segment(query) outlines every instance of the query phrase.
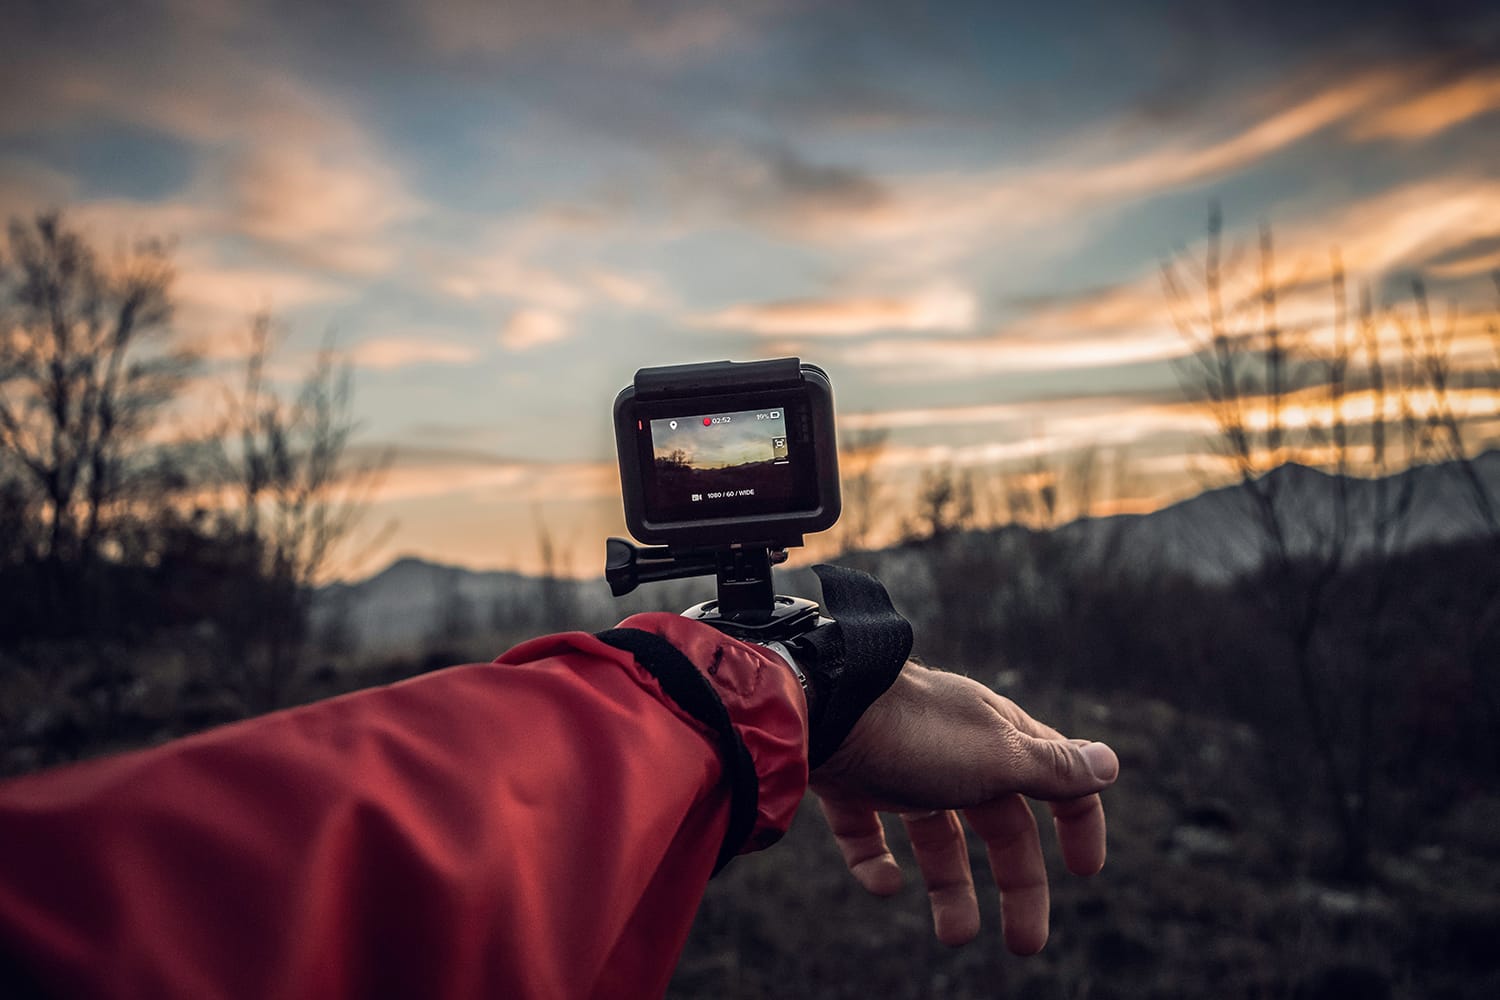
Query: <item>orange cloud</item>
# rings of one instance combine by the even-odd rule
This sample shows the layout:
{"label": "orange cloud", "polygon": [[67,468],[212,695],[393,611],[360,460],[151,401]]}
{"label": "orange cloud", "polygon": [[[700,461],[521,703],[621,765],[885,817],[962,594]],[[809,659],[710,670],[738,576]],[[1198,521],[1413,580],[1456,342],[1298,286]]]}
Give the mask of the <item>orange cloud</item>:
{"label": "orange cloud", "polygon": [[617,465],[613,462],[544,463],[501,459],[484,456],[398,450],[393,464],[373,491],[371,502],[380,503],[474,494],[500,498],[507,503],[534,503],[565,497],[572,499],[616,496],[619,488]]}
{"label": "orange cloud", "polygon": [[841,355],[850,364],[887,369],[904,377],[966,377],[997,372],[1096,368],[1176,357],[1186,352],[1186,344],[1172,324],[1155,275],[1137,281],[1064,301],[1038,306],[981,337],[913,338],[887,339],[849,346]]}
{"label": "orange cloud", "polygon": [[[1275,228],[1279,319],[1288,329],[1326,347],[1331,341],[1330,250],[1338,249],[1351,288],[1405,270],[1442,277],[1482,275],[1500,263],[1495,253],[1445,258],[1500,235],[1500,180],[1461,175],[1418,180]],[[1041,304],[980,337],[891,338],[845,346],[840,355],[849,364],[884,369],[899,377],[963,378],[995,372],[1097,368],[1174,358],[1190,349],[1173,321],[1172,305],[1163,294],[1160,277],[1154,268],[1132,281],[1068,301]],[[1254,296],[1260,276],[1253,260],[1253,238],[1231,233],[1228,243],[1250,242],[1249,263],[1224,273],[1225,300],[1231,304],[1230,329],[1249,328],[1260,321]],[[1481,335],[1479,325],[1470,321],[1460,328],[1460,347]],[[797,333],[787,325],[774,332]]]}
{"label": "orange cloud", "polygon": [[1320,251],[1325,260],[1328,247],[1338,246],[1350,271],[1379,274],[1395,269],[1419,269],[1444,253],[1500,234],[1500,179],[1478,175],[1455,175],[1415,181],[1345,206],[1325,215],[1282,227],[1277,238],[1288,246]]}
{"label": "orange cloud", "polygon": [[1004,372],[1025,372],[1101,368],[1181,356],[1186,350],[1182,337],[1166,327],[1143,337],[1105,335],[1056,343],[1019,336],[1012,340],[999,335],[980,339],[931,341],[887,340],[851,348],[840,356],[847,363],[884,369],[911,378],[964,378]]}
{"label": "orange cloud", "polygon": [[395,247],[383,238],[389,226],[414,215],[422,206],[405,192],[399,176],[381,161],[351,153],[290,146],[264,146],[234,159],[227,170],[234,222],[242,231],[320,266],[347,273],[367,275],[389,269],[396,257]]}
{"label": "orange cloud", "polygon": [[202,263],[183,266],[173,287],[178,302],[191,306],[201,306],[214,311],[244,317],[264,309],[288,309],[307,304],[332,300],[344,294],[342,286],[299,272],[254,268],[228,268]]}
{"label": "orange cloud", "polygon": [[892,330],[919,331],[965,329],[973,323],[976,309],[973,295],[954,288],[942,288],[906,297],[882,297],[831,299],[806,299],[736,305],[701,318],[701,324],[714,328],[744,330],[767,335],[809,335],[845,336]]}
{"label": "orange cloud", "polygon": [[1482,253],[1469,256],[1432,266],[1429,270],[1435,276],[1443,278],[1466,278],[1478,275],[1500,272],[1500,249],[1486,254]]}
{"label": "orange cloud", "polygon": [[[90,129],[100,122],[136,124],[174,137],[196,148],[198,171],[184,189],[164,204],[141,206],[149,215],[146,232],[157,236],[243,235],[269,244],[307,264],[339,272],[367,275],[390,267],[396,252],[386,237],[388,227],[421,208],[351,109],[256,54],[236,36],[265,30],[270,12],[257,6],[213,1],[205,3],[171,3],[166,10],[142,10],[140,20],[162,19],[139,46],[40,48],[23,53],[11,70],[30,82],[25,102],[12,102],[0,131]],[[182,225],[170,213],[185,204],[211,219]]]}
{"label": "orange cloud", "polygon": [[569,329],[563,318],[556,313],[538,309],[519,309],[503,327],[499,336],[500,343],[508,350],[519,352],[563,340],[569,335]]}
{"label": "orange cloud", "polygon": [[1229,139],[1204,145],[1196,149],[1165,150],[1133,160],[1118,168],[1101,170],[1091,180],[1109,193],[1158,190],[1238,171],[1369,107],[1373,103],[1397,91],[1409,80],[1409,74],[1398,69],[1372,73],[1319,91],[1267,116]]}
{"label": "orange cloud", "polygon": [[[1166,403],[1112,395],[1089,397],[1068,397],[976,406],[923,408],[840,416],[840,429],[886,429],[898,433],[934,428],[995,424],[1012,425],[1018,432],[1011,444],[1001,443],[1002,449],[1042,447],[1049,450],[1067,449],[1091,445],[1129,443],[1162,432],[1198,431],[1205,425],[1197,405],[1185,401]],[[946,459],[967,461],[994,460],[990,441],[981,445],[939,446]],[[882,458],[882,464],[899,465],[903,458]]]}
{"label": "orange cloud", "polygon": [[[1339,126],[1386,121],[1389,128],[1409,119],[1406,97],[1428,75],[1421,66],[1393,66],[1344,80],[1305,79],[1248,97],[1184,136],[1130,144],[1108,123],[1075,134],[1030,163],[992,170],[862,178],[877,196],[853,197],[850,183],[793,210],[769,213],[753,198],[743,210],[798,238],[847,246],[869,245],[879,252],[876,266],[890,273],[931,271],[984,246],[1025,238],[1031,245],[1077,241],[1073,220],[1088,210],[1206,183],[1244,171],[1262,161]],[[1454,125],[1492,100],[1489,82],[1447,87],[1441,99],[1447,114],[1420,113],[1428,135]],[[1374,134],[1356,129],[1358,139]]]}
{"label": "orange cloud", "polygon": [[629,308],[661,308],[669,298],[653,278],[637,275],[629,275],[607,270],[595,270],[587,274],[586,280],[602,298],[616,305]]}
{"label": "orange cloud", "polygon": [[349,351],[349,360],[354,364],[363,367],[384,370],[398,369],[421,364],[463,364],[474,360],[478,354],[477,350],[466,345],[434,340],[422,337],[385,337],[362,342]]}
{"label": "orange cloud", "polygon": [[1358,139],[1388,138],[1409,141],[1425,139],[1470,120],[1500,110],[1500,71],[1488,70],[1448,82],[1369,113],[1351,129],[1351,135]]}

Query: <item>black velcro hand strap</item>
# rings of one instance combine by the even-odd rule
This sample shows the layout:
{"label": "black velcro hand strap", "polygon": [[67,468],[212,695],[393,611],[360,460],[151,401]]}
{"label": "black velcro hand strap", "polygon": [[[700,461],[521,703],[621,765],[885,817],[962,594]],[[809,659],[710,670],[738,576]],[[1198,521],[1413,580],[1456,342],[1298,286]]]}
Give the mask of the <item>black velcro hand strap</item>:
{"label": "black velcro hand strap", "polygon": [[598,633],[597,638],[609,645],[630,653],[645,670],[658,680],[664,692],[684,711],[714,731],[730,790],[729,824],[714,868],[715,875],[737,854],[753,830],[758,808],[758,777],[751,757],[722,702],[708,680],[680,650],[657,634],[637,629],[617,628]]}
{"label": "black velcro hand strap", "polygon": [[837,622],[814,629],[794,641],[794,652],[817,692],[817,715],[810,724],[809,768],[817,768],[837,750],[864,712],[895,682],[911,651],[914,636],[910,624],[894,609],[886,589],[877,579],[860,571],[822,563],[812,567],[822,586],[824,608]]}

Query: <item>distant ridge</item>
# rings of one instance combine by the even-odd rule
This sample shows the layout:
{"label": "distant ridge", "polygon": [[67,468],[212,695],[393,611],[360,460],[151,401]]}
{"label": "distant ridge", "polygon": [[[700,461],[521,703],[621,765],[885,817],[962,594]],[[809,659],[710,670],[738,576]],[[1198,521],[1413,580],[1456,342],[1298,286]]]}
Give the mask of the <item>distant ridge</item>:
{"label": "distant ridge", "polygon": [[[651,608],[676,610],[709,596],[710,584],[650,586],[622,601],[612,598],[602,580],[549,580],[510,571],[476,571],[405,556],[363,581],[326,586],[318,595],[315,623],[340,613],[356,653],[380,656],[413,653],[439,639],[444,616],[468,615],[478,635],[494,635],[523,627],[549,603],[565,602],[576,628],[602,628],[635,611]],[[1253,569],[1264,555],[1263,541],[1249,510],[1250,498],[1242,484],[1209,490],[1149,514],[1079,519],[1056,529],[1057,537],[1075,546],[1078,559],[1140,570],[1180,572],[1208,582],[1222,582]],[[1376,537],[1374,523],[1381,499],[1410,488],[1414,506],[1399,539],[1404,549],[1480,536],[1486,531],[1454,463],[1413,467],[1383,481],[1351,477],[1346,480],[1348,522],[1346,554],[1353,559],[1370,551]],[[1289,463],[1266,474],[1280,511],[1296,513],[1288,542],[1294,554],[1312,554],[1333,539],[1338,507],[1337,478],[1325,472]],[[864,556],[892,576],[893,593],[901,582],[920,591],[927,570],[905,546]],[[1500,450],[1492,450],[1474,460],[1474,469],[1493,497],[1500,497]],[[1005,546],[1020,529],[1005,527],[965,534],[965,544]],[[785,584],[810,587],[811,574],[792,570]],[[465,655],[488,659],[502,650],[479,647]]]}
{"label": "distant ridge", "polygon": [[[1241,483],[1205,492],[1149,514],[1078,520],[1058,530],[1096,556],[1113,551],[1115,557],[1157,565],[1208,581],[1225,580],[1255,568],[1265,554],[1264,541],[1251,510],[1251,497]],[[1410,514],[1393,540],[1401,550],[1482,535],[1486,530],[1455,462],[1414,467],[1382,480],[1347,476],[1345,554],[1353,559],[1369,553],[1378,541],[1377,522],[1382,509],[1389,511],[1400,493],[1409,490],[1412,500]],[[1272,487],[1276,508],[1291,528],[1287,544],[1294,555],[1309,555],[1327,547],[1336,536],[1339,504],[1337,476],[1291,462],[1274,469],[1259,481]],[[1475,459],[1472,466],[1493,497],[1500,498],[1500,450],[1492,450]]]}

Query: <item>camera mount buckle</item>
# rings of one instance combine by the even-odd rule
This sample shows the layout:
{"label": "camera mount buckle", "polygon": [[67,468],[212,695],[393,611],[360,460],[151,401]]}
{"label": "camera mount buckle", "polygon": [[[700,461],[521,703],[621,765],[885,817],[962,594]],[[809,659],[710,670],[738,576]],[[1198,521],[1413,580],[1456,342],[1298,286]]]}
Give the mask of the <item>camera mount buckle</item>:
{"label": "camera mount buckle", "polygon": [[820,609],[817,602],[774,594],[771,567],[787,560],[786,548],[767,545],[740,545],[679,551],[666,546],[639,547],[624,539],[612,537],[607,540],[605,576],[615,597],[631,593],[641,583],[714,575],[717,583],[717,599],[700,603],[683,612],[683,616],[704,622],[733,637],[761,643],[794,638],[819,623]]}

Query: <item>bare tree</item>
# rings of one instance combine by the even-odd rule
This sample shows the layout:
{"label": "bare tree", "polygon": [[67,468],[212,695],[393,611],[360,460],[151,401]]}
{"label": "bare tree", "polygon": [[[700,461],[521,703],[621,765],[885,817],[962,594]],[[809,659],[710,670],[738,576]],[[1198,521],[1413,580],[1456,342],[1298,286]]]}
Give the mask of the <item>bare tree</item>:
{"label": "bare tree", "polygon": [[941,539],[957,531],[973,526],[976,514],[975,493],[972,474],[946,465],[926,470],[922,473],[918,487],[915,506],[904,533],[910,538]]}
{"label": "bare tree", "polygon": [[221,626],[231,683],[250,711],[262,711],[280,705],[303,666],[307,649],[310,605],[315,588],[333,568],[336,549],[347,537],[389,461],[385,454],[362,464],[350,460],[349,444],[356,426],[351,414],[351,375],[325,347],[295,394],[280,392],[268,382],[267,366],[273,352],[274,326],[268,315],[254,317],[244,383],[218,439],[219,480],[231,491],[220,511],[221,536],[239,556],[250,592],[221,611]]}
{"label": "bare tree", "polygon": [[541,602],[541,624],[544,629],[577,628],[579,610],[576,588],[569,572],[573,562],[571,545],[559,546],[540,511],[535,509],[533,514],[537,529],[538,552],[542,566],[540,598]]}
{"label": "bare tree", "polygon": [[[1270,227],[1261,228],[1256,275],[1247,292],[1235,297],[1225,263],[1221,216],[1216,208],[1211,212],[1208,238],[1201,263],[1182,258],[1163,265],[1163,277],[1175,322],[1194,351],[1178,373],[1189,394],[1202,400],[1217,425],[1216,449],[1237,478],[1260,549],[1261,561],[1256,583],[1250,588],[1285,641],[1285,654],[1307,721],[1307,731],[1331,812],[1342,840],[1346,873],[1364,877],[1368,852],[1366,804],[1355,795],[1350,771],[1361,748],[1340,746],[1338,714],[1342,695],[1330,682],[1330,668],[1318,645],[1332,585],[1348,556],[1350,444],[1345,408],[1352,353],[1345,319],[1343,273],[1336,267],[1334,345],[1326,354],[1311,348],[1300,331],[1286,329],[1279,319],[1279,280]],[[1307,510],[1303,500],[1283,493],[1294,481],[1288,463],[1329,465],[1334,477],[1331,517],[1324,519]],[[1292,402],[1306,402],[1311,411],[1321,390],[1327,418],[1289,428],[1286,414]]]}
{"label": "bare tree", "polygon": [[147,434],[163,406],[177,394],[194,360],[174,342],[169,321],[172,270],[165,244],[147,241],[106,264],[59,213],[9,224],[7,254],[0,257],[0,472],[7,477],[11,497],[28,505],[32,530],[18,541],[26,559],[39,567],[43,604],[58,626],[98,620],[97,609],[85,608],[81,585],[114,532],[148,498],[161,492]]}
{"label": "bare tree", "polygon": [[[1371,827],[1382,815],[1374,763],[1378,732],[1377,701],[1390,684],[1395,625],[1390,612],[1400,588],[1401,561],[1419,505],[1414,465],[1440,460],[1456,472],[1488,537],[1497,538],[1498,505],[1478,467],[1471,433],[1479,422],[1455,405],[1455,386],[1484,389],[1483,398],[1491,398],[1498,368],[1459,367],[1454,357],[1458,310],[1435,322],[1424,283],[1414,282],[1410,307],[1380,311],[1366,288],[1351,296],[1341,257],[1334,251],[1329,270],[1333,309],[1325,326],[1289,331],[1278,320],[1280,290],[1288,284],[1277,273],[1270,229],[1261,229],[1257,274],[1245,284],[1245,269],[1225,264],[1221,218],[1213,211],[1202,261],[1175,260],[1163,265],[1163,276],[1174,318],[1194,352],[1179,372],[1185,389],[1204,404],[1217,425],[1216,448],[1238,479],[1262,560],[1249,588],[1281,635],[1325,795],[1341,837],[1345,875],[1367,876]],[[1486,700],[1493,725],[1500,725],[1500,710],[1484,677],[1482,650],[1500,612],[1500,595],[1460,628],[1478,694]],[[1362,633],[1350,644],[1330,635],[1329,606],[1341,580],[1348,599],[1358,598]],[[1283,494],[1298,478],[1287,474],[1291,462],[1327,471],[1331,484],[1302,499]],[[1438,647],[1451,648],[1455,622],[1430,626]],[[1350,413],[1355,398],[1366,404],[1357,418]]]}
{"label": "bare tree", "polygon": [[[1413,416],[1413,422],[1429,447],[1451,469],[1483,535],[1483,542],[1492,558],[1500,558],[1500,499],[1492,479],[1487,479],[1478,460],[1495,439],[1481,435],[1483,428],[1499,416],[1493,395],[1500,386],[1500,305],[1484,323],[1491,353],[1489,362],[1460,371],[1453,356],[1458,324],[1458,308],[1450,305],[1441,324],[1434,319],[1425,284],[1419,280],[1412,285],[1412,315],[1396,314],[1424,392],[1425,411]],[[1500,734],[1500,691],[1496,687],[1496,669],[1489,654],[1489,639],[1500,626],[1500,590],[1479,594],[1479,602],[1472,615],[1449,615],[1439,627],[1468,671],[1480,706],[1484,709],[1492,733]],[[1455,389],[1467,389],[1466,398],[1486,400],[1488,410],[1464,413],[1454,399]],[[1500,764],[1500,735],[1490,745],[1496,760]],[[1500,292],[1500,271],[1492,276]]]}
{"label": "bare tree", "polygon": [[889,441],[889,432],[882,428],[846,432],[840,446],[841,484],[843,507],[840,529],[842,546],[846,553],[866,549],[872,544],[880,516],[884,488],[876,472]]}
{"label": "bare tree", "polygon": [[[1461,374],[1454,369],[1453,348],[1458,323],[1456,307],[1450,307],[1442,324],[1434,320],[1425,283],[1419,280],[1413,282],[1412,294],[1415,316],[1412,320],[1397,314],[1406,338],[1412,343],[1429,401],[1429,409],[1425,423],[1439,457],[1451,463],[1459,475],[1467,500],[1489,536],[1500,536],[1500,500],[1477,466],[1476,460],[1487,441],[1476,447],[1473,419],[1456,411],[1454,400],[1454,381]],[[1480,384],[1470,387],[1490,391],[1498,387],[1489,384],[1491,371],[1500,369],[1500,320],[1490,319],[1488,331],[1496,356],[1495,369],[1485,369],[1478,380],[1472,378],[1476,373],[1465,373]],[[1500,274],[1495,279],[1500,286]]]}

